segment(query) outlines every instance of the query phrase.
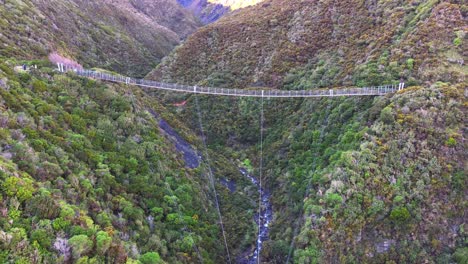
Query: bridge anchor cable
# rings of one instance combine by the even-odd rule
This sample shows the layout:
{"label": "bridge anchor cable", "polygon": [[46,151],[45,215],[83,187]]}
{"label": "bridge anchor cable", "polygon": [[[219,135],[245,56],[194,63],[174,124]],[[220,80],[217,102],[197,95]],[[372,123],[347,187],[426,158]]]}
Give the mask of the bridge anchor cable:
{"label": "bridge anchor cable", "polygon": [[209,180],[214,193],[215,199],[215,203],[219,220],[219,222],[223,236],[224,244],[228,260],[230,264],[232,263],[229,249],[227,241],[227,236],[225,230],[222,216],[219,204],[218,195],[216,190],[214,178],[209,154],[206,141],[203,125],[201,112],[198,99],[198,96],[195,95],[195,100],[199,123],[202,140],[204,151],[204,155],[207,163]]}
{"label": "bridge anchor cable", "polygon": [[260,244],[261,228],[261,219],[262,207],[261,209],[262,201],[262,188],[263,182],[262,184],[263,172],[263,149],[264,127],[264,92],[262,89],[262,95],[260,105],[260,155],[259,186],[260,186],[259,191],[259,198],[258,219],[258,227],[257,248],[257,263],[260,264],[261,252]]}

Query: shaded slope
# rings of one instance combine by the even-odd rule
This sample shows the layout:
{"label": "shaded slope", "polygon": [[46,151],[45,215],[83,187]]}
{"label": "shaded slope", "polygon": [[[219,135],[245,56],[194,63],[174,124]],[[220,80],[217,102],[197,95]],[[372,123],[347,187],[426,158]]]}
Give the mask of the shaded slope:
{"label": "shaded slope", "polygon": [[295,116],[286,122],[278,122],[271,129],[267,141],[271,147],[266,158],[269,175],[276,175],[268,180],[275,189],[275,206],[284,213],[276,215],[272,232],[274,238],[264,252],[264,258],[281,263],[286,259],[294,228],[289,229],[291,219],[301,218],[295,222],[296,233],[292,258],[295,263],[332,263],[341,261],[348,262],[371,263],[388,261],[417,263],[421,260],[436,263],[456,260],[455,251],[464,247],[463,240],[466,235],[462,228],[466,212],[466,206],[463,201],[466,193],[466,173],[465,164],[466,134],[464,128],[467,110],[463,103],[464,85],[453,86],[443,84],[429,88],[414,87],[394,96],[372,100],[343,99],[312,101],[304,101]]}
{"label": "shaded slope", "polygon": [[230,85],[241,87],[252,85],[269,86],[278,86],[289,83],[288,75],[311,75],[306,82],[294,85],[292,89],[341,85],[365,85],[404,80],[408,82],[462,81],[468,69],[463,59],[466,55],[466,6],[458,1],[388,1],[377,4],[372,1],[295,1],[273,0],[253,7],[246,8],[200,30],[192,36],[160,65],[149,77],[154,79],[175,80],[187,83],[225,82]]}
{"label": "shaded slope", "polygon": [[172,0],[146,1],[103,1],[95,2],[78,0],[74,1],[51,0],[53,1],[21,0],[17,1],[8,1],[0,6],[0,29],[2,33],[0,37],[2,44],[0,48],[0,56],[33,59],[46,56],[50,53],[56,51],[61,54],[75,59],[86,66],[91,67],[99,66],[136,76],[142,76],[152,68],[182,40],[199,26],[194,17]]}

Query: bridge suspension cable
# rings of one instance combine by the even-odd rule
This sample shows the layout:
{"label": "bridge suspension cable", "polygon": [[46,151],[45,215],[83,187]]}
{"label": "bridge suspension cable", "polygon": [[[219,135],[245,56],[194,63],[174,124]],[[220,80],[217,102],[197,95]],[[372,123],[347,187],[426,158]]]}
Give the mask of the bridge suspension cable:
{"label": "bridge suspension cable", "polygon": [[260,264],[261,252],[260,242],[261,230],[261,225],[262,207],[261,209],[262,201],[262,189],[263,167],[263,147],[264,125],[264,97],[261,97],[260,106],[260,164],[259,169],[260,167],[259,176],[259,201],[258,222],[258,227],[257,248],[257,263]]}
{"label": "bridge suspension cable", "polygon": [[213,173],[211,166],[211,162],[207,146],[204,130],[201,111],[200,109],[198,97],[195,95],[195,100],[199,123],[203,146],[204,150],[204,154],[208,170],[208,174],[210,183],[214,193],[215,199],[215,203],[219,220],[220,225],[223,237],[224,243],[225,248],[229,264],[232,263],[229,249],[226,236],[223,220],[219,204],[218,195],[216,189]]}

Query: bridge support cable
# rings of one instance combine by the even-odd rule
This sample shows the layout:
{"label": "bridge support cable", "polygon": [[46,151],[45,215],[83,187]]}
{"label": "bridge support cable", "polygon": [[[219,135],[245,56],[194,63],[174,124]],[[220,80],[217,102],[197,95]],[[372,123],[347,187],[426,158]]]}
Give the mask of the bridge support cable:
{"label": "bridge support cable", "polygon": [[261,228],[262,202],[262,193],[263,163],[263,150],[264,128],[264,102],[263,89],[262,91],[262,96],[260,102],[260,154],[259,175],[259,187],[260,185],[259,192],[259,201],[258,222],[258,226],[257,247],[257,263],[260,264],[261,254],[260,242]]}
{"label": "bridge support cable", "polygon": [[202,140],[204,151],[204,156],[207,164],[209,180],[214,193],[215,199],[215,203],[221,229],[225,248],[228,260],[228,263],[232,264],[229,248],[227,242],[226,234],[225,230],[222,216],[219,204],[218,195],[216,190],[212,167],[211,166],[211,162],[207,146],[204,130],[201,111],[200,109],[198,97],[199,96],[195,95],[195,100],[198,119]]}

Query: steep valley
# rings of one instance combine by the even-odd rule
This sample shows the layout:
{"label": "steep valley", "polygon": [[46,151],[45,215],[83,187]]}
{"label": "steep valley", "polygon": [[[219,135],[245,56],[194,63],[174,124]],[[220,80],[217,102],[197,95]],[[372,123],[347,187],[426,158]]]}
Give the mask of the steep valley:
{"label": "steep valley", "polygon": [[[250,6],[258,1],[199,1],[151,0],[81,1],[0,0],[0,189],[0,263],[390,263],[468,263],[466,222],[467,216],[466,138],[467,88],[467,4],[457,0],[441,1],[269,0]],[[87,68],[174,83],[224,88],[297,90],[406,83],[405,90],[383,96],[304,98],[260,98],[199,95],[147,89],[79,77],[72,72],[60,73],[45,58],[53,52],[75,60]]]}
{"label": "steep valley", "polygon": [[[463,130],[466,110],[462,100],[465,86],[440,83],[431,87],[413,87],[399,94],[381,98],[285,99],[272,99],[265,102],[265,128],[263,185],[272,192],[273,214],[269,241],[265,242],[261,258],[266,263],[284,263],[288,260],[294,263],[335,263],[340,261],[366,263],[390,261],[416,263],[421,259],[437,263],[452,259],[450,254],[463,244],[466,207],[463,201],[466,182],[464,163],[466,156]],[[256,99],[203,98],[201,102],[209,144],[220,155],[228,155],[236,163],[251,158],[255,174],[259,176],[260,152],[259,140],[260,118],[260,100]],[[185,120],[195,120],[192,96],[183,110],[178,107],[174,110]],[[436,240],[439,249],[432,248]]]}
{"label": "steep valley", "polygon": [[[161,63],[148,77],[164,81],[222,87],[260,88],[271,87],[290,90],[353,85],[359,86],[388,84],[403,81],[411,87],[398,94],[380,98],[270,99],[265,100],[264,183],[271,190],[274,214],[270,234],[271,240],[265,243],[260,259],[266,263],[442,263],[453,261],[463,263],[466,253],[464,224],[466,216],[466,169],[466,65],[466,22],[467,6],[459,1],[390,1],[379,3],[368,1],[291,1],[272,0],[227,16],[197,31]],[[233,161],[251,158],[257,176],[260,172],[260,99],[239,99],[202,97],[201,102],[209,145],[220,154],[230,156]],[[193,96],[156,94],[168,103],[185,100],[187,105],[172,109],[192,127],[196,127]]]}

